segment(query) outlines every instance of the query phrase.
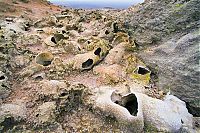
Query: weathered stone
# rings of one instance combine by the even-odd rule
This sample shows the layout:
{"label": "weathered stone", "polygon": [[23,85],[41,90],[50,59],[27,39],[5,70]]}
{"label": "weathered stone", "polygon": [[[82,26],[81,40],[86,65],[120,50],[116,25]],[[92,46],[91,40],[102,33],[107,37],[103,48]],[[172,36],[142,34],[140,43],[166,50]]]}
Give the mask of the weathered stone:
{"label": "weathered stone", "polygon": [[5,132],[9,130],[12,130],[15,125],[16,125],[23,120],[25,120],[26,116],[26,111],[27,111],[25,106],[26,105],[21,103],[19,104],[2,104],[0,107],[0,130],[1,132]]}
{"label": "weathered stone", "polygon": [[115,47],[109,51],[108,55],[106,56],[105,61],[107,64],[113,64],[118,63],[116,64],[120,63],[125,52],[125,45],[127,44],[123,43],[118,44],[116,47]]}
{"label": "weathered stone", "polygon": [[154,72],[159,74],[158,78],[159,78],[158,84],[160,88],[166,91],[170,89],[174,95],[178,96],[180,99],[185,101],[190,112],[195,116],[200,116],[200,99],[199,68],[199,52],[198,48],[199,38],[199,31],[200,25],[199,21],[200,15],[200,7],[198,0],[182,1],[163,1],[153,0],[151,1],[147,1],[142,4],[135,7],[131,8],[127,15],[130,16],[126,18],[128,26],[128,30],[132,37],[135,38],[136,45],[140,48],[148,47],[149,50],[145,51],[141,51],[140,57],[144,60],[147,65],[152,66],[158,66],[158,71]]}
{"label": "weathered stone", "polygon": [[200,36],[198,32],[193,32],[179,38],[178,40],[172,39],[153,49],[152,52],[145,52],[141,54],[141,57],[145,60],[147,64],[157,64],[158,66],[158,76],[159,80],[158,82],[158,86],[164,90],[167,91],[169,90],[175,95],[186,102],[189,110],[193,115],[198,116],[200,115],[200,102],[199,104],[200,98],[199,69],[199,50],[198,50],[200,39],[199,41]]}
{"label": "weathered stone", "polygon": [[35,61],[36,63],[41,65],[46,66],[50,65],[54,58],[54,56],[49,52],[44,52],[42,53],[41,53],[38,55],[37,56],[35,59]]}
{"label": "weathered stone", "polygon": [[132,92],[130,87],[130,92],[123,94],[123,92],[119,93],[115,89],[108,87],[100,87],[98,89],[96,103],[96,107],[103,111],[106,115],[115,117],[119,123],[127,125],[134,128],[129,128],[130,131],[134,132],[138,132],[142,131],[144,125],[146,131],[157,132],[176,132],[180,131],[184,129],[188,132],[193,132],[193,115],[189,114],[185,103],[176,97],[171,95],[168,95],[162,100],[157,99],[149,97],[147,95],[140,93]]}
{"label": "weathered stone", "polygon": [[52,121],[52,124],[55,120],[55,116],[54,112],[56,108],[56,103],[54,102],[46,102],[44,103],[38,107],[37,111],[35,113],[36,118],[37,116],[38,121],[40,124],[51,123]]}
{"label": "weathered stone", "polygon": [[8,97],[11,92],[10,86],[9,86],[8,82],[8,78],[5,74],[5,72],[4,74],[1,70],[0,73],[0,99],[4,99]]}
{"label": "weathered stone", "polygon": [[98,75],[99,75],[100,78],[104,83],[109,84],[115,84],[119,82],[124,81],[125,77],[125,73],[120,65],[116,64],[112,64],[114,65],[101,65],[94,67],[93,72],[94,73]]}
{"label": "weathered stone", "polygon": [[[143,119],[142,106],[142,102],[140,99],[134,98],[138,95],[133,95],[133,100],[132,98],[130,102],[129,100],[125,98],[127,96],[124,96],[124,100],[121,99],[119,95],[118,97],[117,94],[112,89],[104,87],[100,87],[99,90],[98,95],[96,101],[96,107],[103,111],[105,114],[106,115],[111,115],[111,116],[116,118],[119,123],[124,126],[124,125],[129,127],[129,131],[132,132],[141,132],[143,129],[144,123]],[[132,103],[134,107],[133,111],[128,104],[128,106],[125,105],[132,101]],[[123,102],[121,106],[119,102]],[[137,112],[134,112],[135,111]]]}

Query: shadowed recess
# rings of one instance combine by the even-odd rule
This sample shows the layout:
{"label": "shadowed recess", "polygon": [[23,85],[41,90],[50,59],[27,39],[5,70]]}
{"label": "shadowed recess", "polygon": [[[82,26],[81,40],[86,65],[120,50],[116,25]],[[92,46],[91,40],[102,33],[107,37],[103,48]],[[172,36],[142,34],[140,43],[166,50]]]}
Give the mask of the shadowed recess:
{"label": "shadowed recess", "polygon": [[48,52],[44,53],[42,53],[37,56],[36,59],[36,63],[41,65],[46,66],[50,65],[53,60],[53,58],[54,58],[52,54]]}
{"label": "shadowed recess", "polygon": [[135,95],[136,94],[129,94],[129,95],[122,98],[122,103],[125,108],[129,111],[131,115],[136,116],[137,116],[138,109],[138,105],[137,98]]}
{"label": "shadowed recess", "polygon": [[147,69],[142,67],[139,67],[138,70],[138,74],[144,75],[148,73],[149,73],[151,72]]}
{"label": "shadowed recess", "polygon": [[130,94],[126,96],[122,97],[121,95],[116,93],[117,92],[113,92],[111,96],[111,100],[115,103],[121,106],[126,108],[129,112],[131,115],[136,116],[137,116],[138,109],[138,105],[137,98],[135,95],[136,94]]}
{"label": "shadowed recess", "polygon": [[97,48],[99,49],[95,50],[94,54],[100,56],[101,50],[101,48]]}
{"label": "shadowed recess", "polygon": [[5,118],[5,119],[0,125],[0,127],[2,127],[4,132],[6,132],[10,130],[11,128],[12,130],[14,126],[18,124],[17,123],[14,119],[14,117],[9,117]]}
{"label": "shadowed recess", "polygon": [[86,62],[82,63],[82,68],[88,68],[92,66],[93,64],[93,60],[92,59],[88,59]]}
{"label": "shadowed recess", "polygon": [[5,78],[5,76],[0,76],[0,80],[4,80]]}
{"label": "shadowed recess", "polygon": [[52,36],[51,41],[56,44],[56,41],[54,37],[53,38]]}

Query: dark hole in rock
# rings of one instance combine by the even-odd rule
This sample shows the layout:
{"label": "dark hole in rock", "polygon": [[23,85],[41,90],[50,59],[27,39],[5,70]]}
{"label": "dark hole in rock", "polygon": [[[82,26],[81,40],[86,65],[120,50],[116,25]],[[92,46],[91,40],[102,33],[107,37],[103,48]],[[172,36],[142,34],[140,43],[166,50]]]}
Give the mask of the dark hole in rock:
{"label": "dark hole in rock", "polygon": [[1,34],[1,38],[5,39],[4,38],[6,37],[2,35]]}
{"label": "dark hole in rock", "polygon": [[117,23],[114,23],[113,26],[114,29],[113,30],[114,33],[117,33],[119,30]]}
{"label": "dark hole in rock", "polygon": [[94,113],[94,111],[92,107],[89,107],[88,111],[89,109],[89,111]]}
{"label": "dark hole in rock", "polygon": [[141,67],[139,67],[138,72],[138,74],[144,75],[150,72],[148,69]]}
{"label": "dark hole in rock", "polygon": [[24,25],[24,30],[27,31],[29,30],[29,27],[25,26]]}
{"label": "dark hole in rock", "polygon": [[130,94],[126,96],[122,97],[121,95],[116,93],[117,92],[113,92],[111,96],[111,100],[115,103],[121,106],[126,108],[129,112],[131,115],[136,116],[137,116],[138,109],[138,105],[137,98],[135,95],[136,94]]}
{"label": "dark hole in rock", "polygon": [[106,36],[107,35],[110,33],[107,29],[105,32]]}
{"label": "dark hole in rock", "polygon": [[65,34],[67,32],[64,30],[62,30],[62,34]]}
{"label": "dark hole in rock", "polygon": [[99,49],[95,50],[94,54],[100,56],[101,50],[101,48],[97,48]]}
{"label": "dark hole in rock", "polygon": [[89,44],[92,42],[88,41],[86,42]]}
{"label": "dark hole in rock", "polygon": [[78,30],[79,29],[76,25],[76,27],[74,27],[74,30]]}
{"label": "dark hole in rock", "polygon": [[24,25],[28,26],[26,27],[30,27],[30,24],[28,23]]}
{"label": "dark hole in rock", "polygon": [[123,106],[129,111],[131,115],[136,116],[138,111],[138,107],[137,96],[136,98],[135,94],[130,94],[130,95],[123,97],[122,102]]}
{"label": "dark hole in rock", "polygon": [[92,59],[88,59],[86,62],[82,63],[82,68],[88,68],[88,67],[92,66],[93,62],[93,60]]}
{"label": "dark hole in rock", "polygon": [[14,126],[18,124],[17,123],[14,119],[14,117],[7,117],[9,118],[5,118],[5,120],[1,123],[0,124],[1,127],[3,127],[3,132],[7,132],[9,130],[13,129]]}
{"label": "dark hole in rock", "polygon": [[44,30],[40,29],[36,30],[39,32],[44,32]]}
{"label": "dark hole in rock", "polygon": [[116,104],[119,104],[119,101],[115,101]]}
{"label": "dark hole in rock", "polygon": [[40,114],[36,114],[36,117],[40,116],[38,115]]}
{"label": "dark hole in rock", "polygon": [[43,61],[43,66],[46,66],[50,65],[52,61]]}
{"label": "dark hole in rock", "polygon": [[4,88],[8,88],[6,85],[2,84],[1,86]]}
{"label": "dark hole in rock", "polygon": [[184,124],[183,120],[181,118],[181,123]]}
{"label": "dark hole in rock", "polygon": [[56,41],[54,37],[53,38],[52,36],[51,41],[56,44]]}
{"label": "dark hole in rock", "polygon": [[138,41],[134,40],[134,43],[137,49],[138,48],[141,46],[136,42]]}
{"label": "dark hole in rock", "polygon": [[43,79],[43,77],[42,76],[38,76],[34,79],[38,81],[44,80]]}
{"label": "dark hole in rock", "polygon": [[62,92],[60,96],[63,97],[67,95],[67,93],[63,92],[63,94]]}
{"label": "dark hole in rock", "polygon": [[0,80],[4,80],[5,78],[5,76],[0,76]]}

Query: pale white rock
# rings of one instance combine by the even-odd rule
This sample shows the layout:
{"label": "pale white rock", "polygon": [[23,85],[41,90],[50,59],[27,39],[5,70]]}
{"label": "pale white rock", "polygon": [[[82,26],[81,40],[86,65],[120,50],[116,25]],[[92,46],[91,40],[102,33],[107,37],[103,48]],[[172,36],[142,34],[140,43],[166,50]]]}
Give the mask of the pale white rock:
{"label": "pale white rock", "polygon": [[[105,87],[103,87],[99,88],[97,99],[96,102],[97,109],[98,108],[104,112],[108,115],[114,116],[117,120],[117,121],[123,125],[125,125],[129,126],[131,131],[136,132],[142,132],[144,125],[143,117],[142,106],[142,101],[140,99],[137,99],[138,105],[138,111],[136,116],[131,115],[130,113],[125,107],[121,106],[113,101],[116,98],[112,99],[110,98],[114,96],[112,96],[115,90],[111,89],[113,88]],[[135,94],[136,97],[139,97],[139,96],[140,95]],[[125,97],[129,94],[125,95],[123,96]]]}
{"label": "pale white rock", "polygon": [[21,103],[17,103],[15,104],[11,103],[9,104],[2,104],[0,107],[0,115],[1,117],[9,115],[15,118],[16,119],[21,118],[19,119],[24,118],[26,117],[26,110],[27,112],[25,104]]}
{"label": "pale white rock", "polygon": [[142,99],[143,105],[142,109],[143,111],[144,116],[144,120],[147,125],[151,125],[151,127],[155,127],[158,131],[175,132],[179,131],[182,127],[183,126],[185,126],[189,128],[190,130],[192,127],[193,117],[188,111],[186,107],[185,103],[176,97],[172,95],[168,95],[163,99],[165,100],[161,100],[153,98],[152,98],[144,94],[140,94]]}
{"label": "pale white rock", "polygon": [[182,129],[186,130],[190,132],[193,131],[192,126],[193,128],[192,122],[193,124],[193,117],[188,111],[185,103],[176,97],[172,95],[166,95],[166,97],[162,100],[150,97],[145,94],[135,92],[131,91],[135,89],[131,89],[125,94],[124,95],[123,91],[116,90],[110,87],[99,87],[98,90],[97,94],[96,106],[101,110],[107,115],[110,115],[115,117],[119,123],[125,123],[132,126],[129,127],[134,127],[132,131],[137,132],[143,129],[143,126],[147,127],[151,127],[154,131],[163,132],[177,132],[182,131]]}

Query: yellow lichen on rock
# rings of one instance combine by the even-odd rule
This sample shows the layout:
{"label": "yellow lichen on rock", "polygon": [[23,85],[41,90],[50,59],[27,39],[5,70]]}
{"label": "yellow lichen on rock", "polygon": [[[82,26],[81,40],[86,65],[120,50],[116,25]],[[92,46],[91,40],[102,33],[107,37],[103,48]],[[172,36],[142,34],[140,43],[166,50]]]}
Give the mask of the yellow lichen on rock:
{"label": "yellow lichen on rock", "polygon": [[76,71],[78,69],[80,70],[91,69],[94,65],[100,61],[100,57],[96,55],[95,55],[93,51],[83,54],[79,54],[77,55],[73,58],[74,62],[73,67]]}
{"label": "yellow lichen on rock", "polygon": [[150,76],[151,72],[150,71],[142,61],[135,56],[133,55],[127,55],[129,56],[125,57],[127,62],[126,63],[126,72],[130,77],[131,78],[134,80],[136,80],[141,83],[145,85],[148,85],[150,80]]}
{"label": "yellow lichen on rock", "polygon": [[127,33],[121,32],[117,32],[114,39],[112,43],[114,44],[112,45],[116,45],[123,42],[129,43],[129,35]]}
{"label": "yellow lichen on rock", "polygon": [[36,58],[35,61],[36,63],[41,65],[46,66],[50,65],[54,58],[54,56],[49,52],[42,52],[44,53],[40,53]]}
{"label": "yellow lichen on rock", "polygon": [[140,82],[144,84],[144,85],[148,85],[150,80],[150,73],[148,73],[144,75],[139,74],[135,73],[133,73],[133,75],[132,73],[130,77],[133,79],[135,79]]}
{"label": "yellow lichen on rock", "polygon": [[96,49],[97,51],[97,53],[96,54],[94,53],[96,55],[98,55],[102,58],[103,57],[107,54],[110,49],[110,48],[109,44],[106,40],[95,37],[92,37],[91,39],[86,42],[85,47],[87,51],[91,51]]}

